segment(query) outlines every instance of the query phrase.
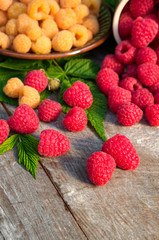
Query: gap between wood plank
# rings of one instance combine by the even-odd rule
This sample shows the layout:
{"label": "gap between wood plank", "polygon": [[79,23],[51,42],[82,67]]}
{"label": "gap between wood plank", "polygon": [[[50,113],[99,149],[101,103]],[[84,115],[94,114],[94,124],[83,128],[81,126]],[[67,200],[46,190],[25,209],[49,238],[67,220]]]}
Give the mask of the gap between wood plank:
{"label": "gap between wood plank", "polygon": [[[65,209],[70,212],[70,213],[74,219],[77,225],[80,229],[86,238],[88,240],[89,240],[88,236],[86,234],[83,229],[78,222],[72,211],[70,206],[69,205],[65,200],[63,197],[63,196],[55,182],[53,180],[48,171],[40,161],[39,162],[39,163],[46,175],[49,179],[52,184],[56,190],[59,196],[62,200],[65,206]],[[5,104],[6,103],[0,102],[2,106],[9,116],[13,115],[10,113],[12,112],[10,112]]]}

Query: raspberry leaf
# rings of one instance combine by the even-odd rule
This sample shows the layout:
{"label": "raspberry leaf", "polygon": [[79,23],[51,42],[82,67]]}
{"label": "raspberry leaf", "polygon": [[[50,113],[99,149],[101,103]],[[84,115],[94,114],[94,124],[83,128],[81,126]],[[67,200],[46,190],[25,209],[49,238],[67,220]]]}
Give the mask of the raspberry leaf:
{"label": "raspberry leaf", "polygon": [[0,155],[1,155],[6,152],[12,149],[18,140],[19,136],[18,134],[15,134],[11,136],[4,142],[2,142],[4,143],[0,145]]}
{"label": "raspberry leaf", "polygon": [[59,97],[58,102],[61,104],[63,112],[65,113],[69,113],[67,112],[72,108],[68,106],[65,102],[63,98],[63,95],[64,93],[68,88],[72,86],[72,85],[69,81],[65,80],[64,80],[61,85]]}
{"label": "raspberry leaf", "polygon": [[28,134],[23,134],[25,135],[19,135],[19,140],[20,140],[17,146],[18,148],[18,152],[19,164],[23,164],[27,171],[29,171],[33,176],[36,180],[36,173],[38,161],[40,160],[40,156],[37,150],[37,149],[39,142],[37,139],[32,136]]}
{"label": "raspberry leaf", "polygon": [[66,63],[64,68],[65,72],[68,76],[75,77],[77,77],[85,79],[91,79],[96,80],[97,73],[98,73],[100,69],[98,65],[91,60],[89,59],[73,59]]}

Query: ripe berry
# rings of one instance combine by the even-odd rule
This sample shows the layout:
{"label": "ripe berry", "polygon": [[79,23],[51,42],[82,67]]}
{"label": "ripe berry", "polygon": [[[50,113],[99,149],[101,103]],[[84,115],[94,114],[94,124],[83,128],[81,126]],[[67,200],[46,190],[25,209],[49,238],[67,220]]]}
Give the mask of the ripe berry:
{"label": "ripe berry", "polygon": [[116,134],[116,135],[109,139],[104,143],[102,147],[102,151],[106,152],[106,153],[111,155],[114,159],[118,167],[127,170],[133,170],[137,168],[139,164],[139,157],[135,149],[135,148],[130,141],[126,136],[120,134]]}
{"label": "ripe berry", "polygon": [[73,107],[65,116],[64,120],[63,121],[64,126],[70,131],[76,132],[81,131],[86,128],[87,122],[87,117],[85,112],[82,108],[78,107]]}
{"label": "ripe berry", "polygon": [[32,108],[36,108],[39,105],[40,101],[40,96],[37,90],[36,89],[29,86],[25,86],[21,88],[19,92],[19,105],[26,104]]}
{"label": "ripe berry", "polygon": [[134,21],[131,34],[131,40],[133,45],[138,48],[142,48],[148,46],[153,40],[157,34],[158,30],[158,24],[154,21],[151,19],[147,19],[140,17],[139,17]]}
{"label": "ripe berry", "polygon": [[24,80],[24,84],[34,88],[40,93],[41,92],[46,88],[48,84],[48,80],[46,75],[45,74],[42,70],[34,70],[29,72],[28,72]]}
{"label": "ripe berry", "polygon": [[135,62],[135,58],[137,49],[133,46],[129,40],[123,40],[123,41],[119,43],[115,49],[115,55],[116,57],[121,63],[126,64],[130,64]]}
{"label": "ripe berry", "polygon": [[63,30],[61,31],[56,33],[54,37],[53,36],[52,44],[52,48],[55,50],[53,51],[65,52],[69,51],[72,48],[73,44],[73,36],[71,32],[67,30]]}
{"label": "ripe berry", "polygon": [[3,1],[5,0],[0,0],[0,9],[4,11],[8,10],[8,9],[12,3],[14,1],[12,0],[7,0]]}
{"label": "ripe berry", "polygon": [[10,128],[14,131],[24,134],[28,134],[32,133],[38,129],[39,124],[39,120],[35,112],[32,108],[25,104],[21,105],[22,106],[17,107],[14,113],[14,115],[10,116],[7,121],[9,125]]}
{"label": "ripe berry", "polygon": [[8,35],[2,32],[0,32],[0,48],[5,49],[9,48],[9,47],[11,43],[9,38]]}
{"label": "ripe berry", "polygon": [[147,62],[151,63],[156,64],[157,60],[157,55],[155,51],[152,48],[148,47],[144,47],[146,48],[142,48],[137,51],[136,56],[136,61],[137,65],[140,65]]}
{"label": "ripe berry", "polygon": [[139,16],[144,16],[150,13],[152,10],[154,6],[154,4],[153,0],[131,0],[130,3],[130,11],[134,18],[137,18]]}
{"label": "ripe berry", "polygon": [[110,68],[104,68],[100,70],[97,75],[96,81],[98,86],[101,91],[102,92],[106,95],[108,95],[109,92],[111,88],[117,87],[119,82],[119,77],[117,73],[115,72]]}
{"label": "ripe berry", "polygon": [[40,135],[40,141],[38,146],[38,150],[39,154],[44,156],[51,157],[60,156],[65,153],[69,151],[70,147],[70,143],[67,137],[65,136],[59,132],[55,130],[51,129],[46,129],[48,130],[43,130]]}
{"label": "ripe berry", "polygon": [[50,122],[56,120],[58,118],[62,111],[62,107],[61,107],[60,103],[53,101],[49,100],[51,99],[47,99],[43,101],[42,101],[39,106],[38,109],[38,115],[40,119],[41,120],[46,122]]}
{"label": "ripe berry", "polygon": [[113,173],[116,166],[115,162],[113,158],[113,157],[106,153],[101,151],[100,151],[90,155],[90,156],[87,160],[87,172],[90,180],[93,184],[98,185],[103,185],[107,183],[110,179]]}
{"label": "ripe berry", "polygon": [[57,13],[55,16],[55,20],[57,24],[58,27],[62,30],[66,30],[68,29],[75,24],[76,24],[76,15],[73,9],[69,8],[61,8]]}
{"label": "ripe berry", "polygon": [[154,98],[154,100],[155,104],[159,104],[159,90],[155,93]]}
{"label": "ripe berry", "polygon": [[25,53],[29,52],[31,48],[31,43],[32,45],[30,38],[24,34],[19,34],[14,38],[13,43],[13,47],[16,52],[21,53]]}
{"label": "ripe berry", "polygon": [[83,23],[82,24],[89,30],[94,34],[92,35],[96,35],[99,31],[99,23],[97,17],[95,15],[89,14],[88,16],[83,19]]}
{"label": "ripe berry", "polygon": [[151,126],[159,126],[159,104],[153,104],[151,105],[150,105],[146,108],[145,113],[145,115],[147,119]]}
{"label": "ripe berry", "polygon": [[150,92],[154,95],[159,89],[159,79],[158,81],[153,84],[153,85],[148,88]]}
{"label": "ripe berry", "polygon": [[[89,8],[84,4],[80,4],[74,8],[75,14],[76,14],[77,24],[81,24],[85,26],[86,28],[88,27],[83,24],[84,18],[85,18],[89,15],[90,17],[89,12]],[[96,24],[96,21],[92,22],[96,25],[94,25],[95,30],[98,25],[98,32],[99,30],[99,24]],[[93,19],[96,19],[97,21],[96,16],[94,16],[95,18]],[[95,32],[97,33],[96,30]]]}
{"label": "ripe berry", "polygon": [[155,64],[151,63],[144,63],[140,65],[139,65],[137,69],[137,74],[138,78],[141,82],[143,85],[147,86],[151,86],[156,82],[158,81],[159,77],[159,66]]}
{"label": "ripe berry", "polygon": [[2,120],[4,119],[0,119],[0,146],[8,137],[9,133],[10,129],[9,131],[9,126],[7,122],[8,121]]}
{"label": "ripe berry", "polygon": [[21,88],[25,86],[24,85],[22,81],[18,78],[11,78],[6,82],[8,83],[4,86],[3,91],[6,95],[12,98],[17,98],[19,97],[19,93]]}
{"label": "ripe berry", "polygon": [[88,40],[88,31],[86,27],[82,25],[78,24],[74,24],[73,26],[69,28],[69,30],[73,35],[74,36],[73,39],[73,46],[76,47],[80,47],[84,45]]}
{"label": "ripe berry", "polygon": [[119,22],[119,34],[122,40],[123,39],[127,39],[131,36],[131,32],[133,24],[133,19],[129,11],[127,12],[125,12],[121,14]]}
{"label": "ripe berry", "polygon": [[124,72],[124,67],[122,63],[120,63],[120,61],[114,56],[116,55],[111,54],[107,54],[109,55],[106,55],[102,63],[101,69],[105,68],[109,68],[113,70],[115,72],[120,75]]}
{"label": "ripe berry", "polygon": [[120,81],[119,86],[127,90],[131,91],[131,92],[136,90],[142,88],[142,84],[135,78],[131,77],[127,77]]}
{"label": "ripe berry", "polygon": [[139,122],[141,119],[143,115],[143,111],[136,105],[132,103],[124,103],[120,106],[119,107],[117,112],[117,116],[118,122],[124,126],[131,126]]}
{"label": "ripe berry", "polygon": [[118,109],[120,105],[126,102],[131,102],[131,92],[127,90],[120,87],[118,87],[111,89],[109,92],[108,99],[108,103],[110,108],[112,112],[117,112]]}
{"label": "ripe berry", "polygon": [[137,90],[133,92],[132,93],[132,102],[137,105],[137,106],[143,110],[145,110],[145,108],[149,105],[153,104],[154,102],[154,98],[151,92],[147,91],[149,90],[145,88],[142,88]]}
{"label": "ripe berry", "polygon": [[51,51],[51,41],[47,36],[43,35],[41,37],[36,40],[36,41],[32,43],[32,51],[37,54],[49,54]]}
{"label": "ripe berry", "polygon": [[122,74],[122,79],[129,77],[131,77],[136,78],[137,76],[137,65],[138,64],[135,63],[127,65],[126,73]]}
{"label": "ripe berry", "polygon": [[64,101],[70,106],[77,106],[86,109],[90,107],[92,105],[93,101],[93,97],[87,84],[84,83],[80,81],[76,81],[73,85],[64,92],[63,97]]}

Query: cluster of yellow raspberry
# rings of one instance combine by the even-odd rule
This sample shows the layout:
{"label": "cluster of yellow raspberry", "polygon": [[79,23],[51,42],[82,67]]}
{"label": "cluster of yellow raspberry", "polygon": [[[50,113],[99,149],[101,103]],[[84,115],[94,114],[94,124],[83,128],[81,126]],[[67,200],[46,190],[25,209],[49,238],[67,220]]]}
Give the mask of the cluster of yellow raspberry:
{"label": "cluster of yellow raspberry", "polygon": [[5,49],[10,49],[19,53],[23,53],[32,52],[38,54],[48,54],[52,51],[65,52],[69,51],[72,47],[81,47],[94,37],[99,31],[98,15],[100,10],[101,0],[4,0],[0,0],[0,48]]}
{"label": "cluster of yellow raspberry", "polygon": [[35,108],[39,105],[40,101],[40,95],[38,91],[34,88],[26,85],[25,87],[23,83],[19,78],[15,77],[16,78],[11,78],[8,80],[6,85],[4,86],[3,91],[8,97],[15,98],[19,98],[19,105],[26,104],[32,108]]}

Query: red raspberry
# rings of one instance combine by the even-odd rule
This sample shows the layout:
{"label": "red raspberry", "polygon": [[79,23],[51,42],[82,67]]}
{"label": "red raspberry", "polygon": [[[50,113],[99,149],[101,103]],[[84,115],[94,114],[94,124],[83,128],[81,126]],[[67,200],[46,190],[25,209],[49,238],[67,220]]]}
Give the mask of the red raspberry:
{"label": "red raspberry", "polygon": [[127,12],[129,11],[129,7],[130,3],[129,0],[124,7],[122,11],[122,13]]}
{"label": "red raspberry", "polygon": [[137,76],[137,65],[135,62],[134,64],[129,64],[127,67],[127,69],[126,74],[125,72],[122,76],[122,79],[129,77],[133,77],[136,78]]}
{"label": "red raspberry", "polygon": [[116,164],[113,158],[113,157],[106,153],[101,151],[100,151],[90,155],[90,156],[87,160],[87,172],[90,180],[93,184],[98,185],[103,185],[107,183],[110,179],[113,173],[116,166]]}
{"label": "red raspberry", "polygon": [[135,62],[135,58],[136,52],[137,49],[133,46],[129,40],[125,40],[121,42],[120,42],[115,49],[115,55],[116,57],[121,63],[126,64],[130,64]]}
{"label": "red raspberry", "polygon": [[45,99],[47,100],[42,101],[39,106],[38,110],[38,114],[40,119],[41,120],[45,122],[50,122],[56,120],[58,118],[62,111],[62,109],[61,105],[57,102],[53,101],[49,99]]}
{"label": "red raspberry", "polygon": [[109,106],[112,112],[117,112],[118,109],[120,105],[126,102],[131,102],[131,92],[127,90],[120,87],[115,87],[117,88],[114,88],[109,91],[108,100]]}
{"label": "red raspberry", "polygon": [[87,109],[92,105],[93,101],[93,97],[87,84],[84,83],[80,81],[76,81],[73,85],[64,92],[63,97],[64,101],[70,106],[78,106],[82,108]]}
{"label": "red raspberry", "polygon": [[122,40],[123,39],[127,39],[131,36],[131,32],[133,24],[133,19],[130,13],[131,12],[125,12],[121,14],[119,22],[119,34]]}
{"label": "red raspberry", "polygon": [[151,19],[145,19],[141,17],[138,17],[133,23],[133,25],[131,35],[131,40],[133,45],[138,48],[142,48],[148,46],[153,40],[157,34],[158,30],[158,24],[154,21]]}
{"label": "red raspberry", "polygon": [[8,137],[9,133],[10,129],[9,131],[9,126],[7,122],[8,121],[2,120],[4,119],[0,119],[0,146]]}
{"label": "red raspberry", "polygon": [[24,80],[24,84],[34,88],[39,92],[42,92],[46,88],[48,84],[48,80],[45,74],[42,70],[35,70],[28,72]]}
{"label": "red raspberry", "polygon": [[117,114],[117,118],[119,123],[124,126],[131,126],[139,122],[141,119],[143,115],[143,111],[136,105],[132,103],[123,103],[118,109]]}
{"label": "red raspberry", "polygon": [[141,65],[141,64],[149,62],[150,63],[156,64],[157,62],[157,55],[155,51],[152,48],[148,47],[144,47],[146,48],[142,48],[137,51],[136,56],[136,61],[137,65]]}
{"label": "red raspberry", "polygon": [[127,77],[120,81],[119,85],[120,87],[125,89],[131,91],[131,92],[136,90],[142,88],[142,84],[135,78],[131,77]]}
{"label": "red raspberry", "polygon": [[136,18],[140,16],[144,16],[148,14],[153,10],[154,4],[153,0],[131,0],[130,3],[130,11],[134,18]]}
{"label": "red raspberry", "polygon": [[147,19],[151,19],[154,20],[158,25],[159,23],[159,21],[156,15],[152,13],[152,14],[147,15],[143,18]]}
{"label": "red raspberry", "polygon": [[145,108],[149,105],[154,103],[154,98],[151,92],[147,91],[149,90],[145,88],[142,88],[137,90],[133,92],[132,93],[132,102],[137,105],[137,106],[143,110],[145,110]]}
{"label": "red raspberry", "polygon": [[69,151],[70,147],[70,143],[67,137],[62,134],[59,132],[55,130],[51,129],[45,129],[47,130],[43,130],[40,135],[40,141],[38,146],[38,150],[39,154],[44,156],[51,157],[60,156],[65,153]]}
{"label": "red raspberry", "polygon": [[145,113],[145,115],[147,119],[151,126],[159,126],[159,104],[153,104],[151,105],[150,105],[146,108]]}
{"label": "red raspberry", "polygon": [[137,74],[138,78],[141,82],[143,85],[147,86],[151,86],[156,82],[158,81],[159,77],[159,66],[155,64],[149,63],[144,63],[140,65],[139,65],[137,69]]}
{"label": "red raspberry", "polygon": [[155,82],[152,86],[149,87],[149,91],[154,95],[159,89],[159,81]]}
{"label": "red raspberry", "polygon": [[10,128],[14,131],[24,134],[28,134],[32,133],[38,129],[39,125],[39,120],[35,112],[32,108],[25,104],[23,104],[21,105],[15,109],[14,115],[10,116],[7,121],[9,125]]}
{"label": "red raspberry", "polygon": [[116,135],[109,139],[104,143],[101,150],[109,154],[115,159],[116,165],[120,168],[127,170],[133,170],[137,168],[139,164],[139,157],[135,149],[135,148],[127,137],[123,135],[119,134]]}
{"label": "red raspberry", "polygon": [[159,90],[155,93],[154,100],[155,104],[159,104]]}
{"label": "red raspberry", "polygon": [[116,59],[115,55],[111,54],[107,54],[109,55],[106,55],[104,59],[102,64],[101,69],[106,68],[110,68],[115,72],[120,75],[124,72],[124,68],[123,64],[121,64],[117,58]]}
{"label": "red raspberry", "polygon": [[110,90],[111,89],[118,86],[119,80],[118,74],[111,69],[109,68],[104,68],[102,69],[98,72],[96,81],[99,88],[101,92],[102,92],[106,95],[108,95],[108,93]]}
{"label": "red raspberry", "polygon": [[63,121],[64,126],[70,131],[76,132],[81,131],[86,128],[87,122],[87,117],[85,111],[84,112],[83,108],[77,107],[73,107],[65,116],[64,120]]}
{"label": "red raspberry", "polygon": [[157,57],[157,63],[159,66],[159,47],[154,51],[156,51]]}

